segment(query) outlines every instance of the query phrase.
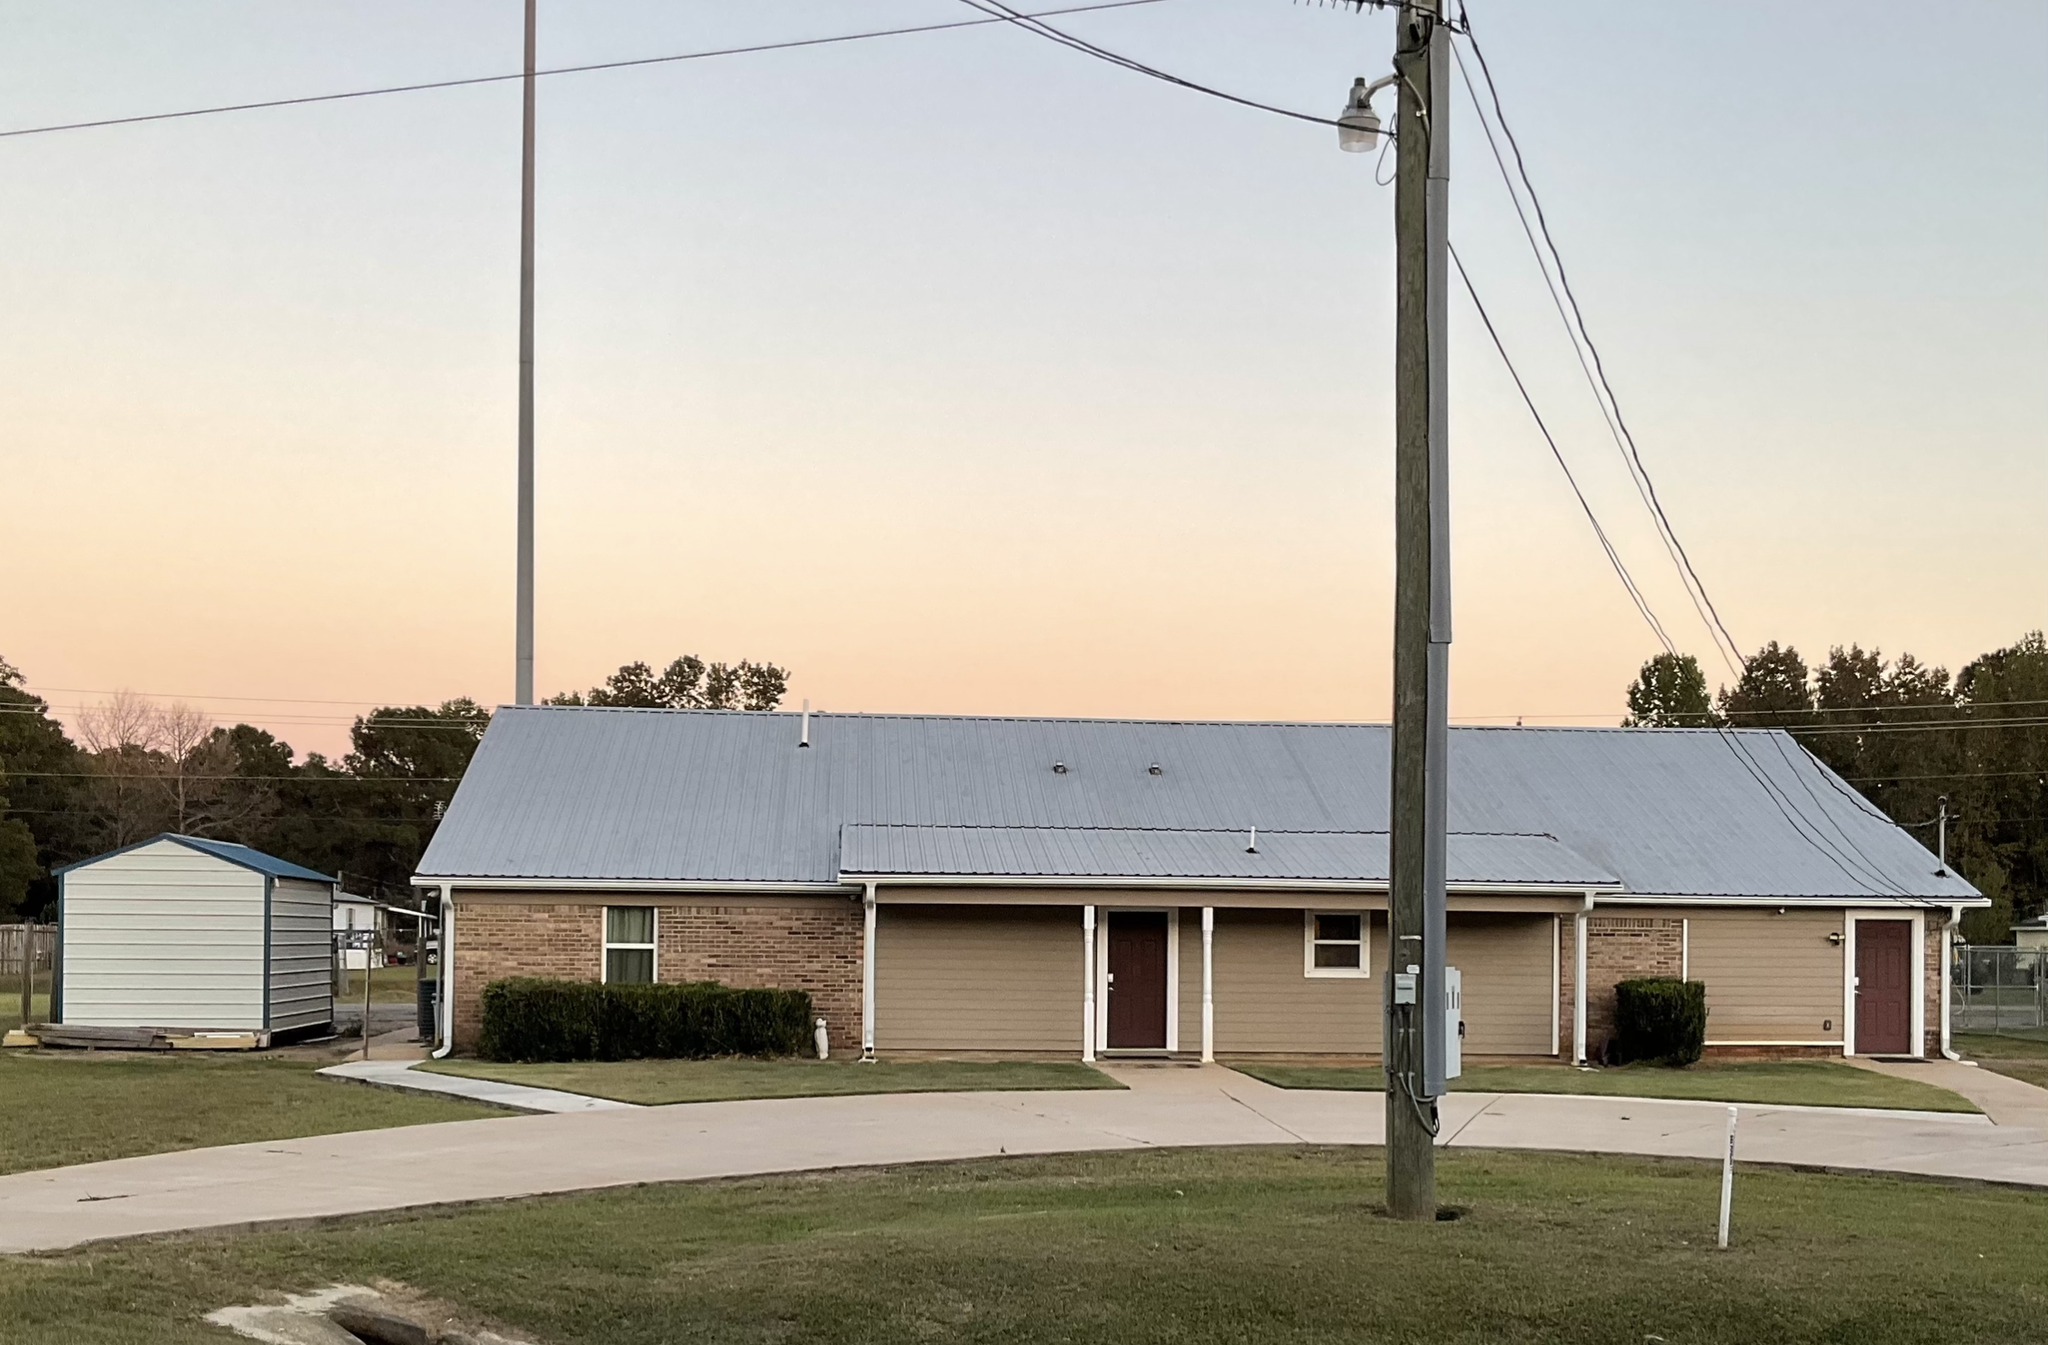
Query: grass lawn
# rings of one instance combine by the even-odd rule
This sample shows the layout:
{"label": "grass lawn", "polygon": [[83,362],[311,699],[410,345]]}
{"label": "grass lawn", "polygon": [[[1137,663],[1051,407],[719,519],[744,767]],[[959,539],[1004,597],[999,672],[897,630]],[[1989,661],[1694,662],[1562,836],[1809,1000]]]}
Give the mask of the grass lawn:
{"label": "grass lawn", "polygon": [[[1649,1066],[1631,1066],[1584,1071],[1556,1065],[1468,1066],[1452,1086],[1459,1092],[1554,1093],[1762,1103],[1892,1108],[1973,1113],[1975,1106],[1953,1092],[1920,1081],[1895,1078],[1839,1062],[1814,1060],[1702,1063],[1680,1070]],[[1384,1082],[1380,1068],[1250,1064],[1233,1066],[1242,1072],[1281,1087],[1381,1091]]]}
{"label": "grass lawn", "polygon": [[2048,1032],[2037,1029],[2022,1035],[1975,1033],[1954,1033],[1951,1046],[1958,1052],[1986,1069],[2048,1089]]}
{"label": "grass lawn", "polygon": [[436,1072],[544,1087],[648,1105],[708,1101],[881,1093],[1121,1088],[1112,1078],[1084,1064],[1063,1062],[979,1062],[951,1061],[858,1063],[851,1060],[823,1061],[800,1059],[770,1061],[735,1059],[506,1064],[457,1059],[430,1062],[422,1067]]}
{"label": "grass lawn", "polygon": [[1890,1179],[1744,1170],[1738,1177],[1732,1250],[1713,1249],[1719,1166],[1675,1161],[1453,1151],[1439,1155],[1440,1193],[1465,1212],[1457,1222],[1399,1225],[1377,1215],[1382,1157],[1376,1149],[1263,1148],[1252,1150],[1147,1150],[644,1187],[343,1223],[312,1230],[180,1236],[0,1262],[0,1316],[13,1340],[89,1345],[201,1345],[226,1339],[198,1319],[213,1308],[340,1281],[396,1280],[555,1345],[836,1345],[912,1341],[1192,1345],[1254,1341],[1629,1345],[2011,1342],[2048,1339],[2039,1250],[2048,1240],[2048,1200],[2037,1193]]}
{"label": "grass lawn", "polygon": [[0,1173],[214,1145],[276,1139],[507,1114],[452,1099],[399,1093],[315,1076],[315,1062],[259,1056],[186,1053],[130,1054],[12,1050],[0,1055]]}
{"label": "grass lawn", "polygon": [[[389,966],[370,970],[372,1004],[414,1003],[416,995],[416,974],[413,966]],[[336,992],[335,997],[338,1004],[361,1006],[363,990],[363,973],[360,969],[346,972],[345,989]],[[429,968],[430,974],[437,969]]]}
{"label": "grass lawn", "polygon": [[[0,986],[0,1033],[21,1027],[20,999],[18,986],[12,987]],[[46,989],[40,989],[33,995],[30,1021],[47,1021],[49,1007],[49,995]]]}

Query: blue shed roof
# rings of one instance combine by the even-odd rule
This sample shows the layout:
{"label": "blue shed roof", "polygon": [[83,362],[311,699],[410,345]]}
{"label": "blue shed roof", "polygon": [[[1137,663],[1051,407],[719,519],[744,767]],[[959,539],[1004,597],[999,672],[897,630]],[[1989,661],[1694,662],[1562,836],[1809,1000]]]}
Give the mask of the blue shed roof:
{"label": "blue shed roof", "polygon": [[291,878],[334,884],[333,877],[238,843],[166,832],[56,869],[54,874],[62,874],[161,841],[171,841],[272,877]]}

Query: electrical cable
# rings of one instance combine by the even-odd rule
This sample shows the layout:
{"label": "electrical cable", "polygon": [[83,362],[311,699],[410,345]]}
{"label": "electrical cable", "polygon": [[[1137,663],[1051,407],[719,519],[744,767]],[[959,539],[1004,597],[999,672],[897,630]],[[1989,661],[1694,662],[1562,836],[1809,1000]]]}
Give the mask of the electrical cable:
{"label": "electrical cable", "polygon": [[[470,77],[322,94],[21,128],[0,131],[1,139],[207,116],[507,82],[526,79],[525,72]],[[881,38],[969,28],[1008,22],[1005,18],[995,17],[974,20],[962,20],[829,36],[535,70],[534,78],[622,69],[727,56],[814,47]],[[1101,0],[1042,12],[1051,15],[1066,15],[1160,3],[1164,0]]]}
{"label": "electrical cable", "polygon": [[1648,603],[1602,526],[1531,396],[1477,293],[1455,246],[1449,246],[1448,250],[1467,294],[1496,350],[1579,504],[1612,568],[1621,580],[1635,606],[1661,644],[1675,655],[1676,647]]}
{"label": "electrical cable", "polygon": [[[1330,127],[1340,127],[1340,121],[1262,102],[1190,80],[1114,52],[1041,21],[1036,14],[1027,14],[1011,8],[1000,0],[961,0],[970,8],[993,17],[987,22],[1008,22],[1027,32],[1091,57],[1175,86],[1249,108],[1309,123]],[[1382,130],[1380,134],[1393,138],[1392,131]],[[1042,11],[1055,15],[1061,11]]]}
{"label": "electrical cable", "polygon": [[[1508,121],[1482,47],[1472,31],[1468,9],[1463,34],[1478,61],[1502,133],[1513,156],[1522,187],[1527,193],[1550,261],[1556,271],[1553,299],[1569,305],[1572,317],[1565,325],[1573,335],[1575,351],[1584,343],[1579,358],[1588,378],[1597,384],[1593,390],[1641,496],[1655,523],[1691,600],[1716,643],[1717,651],[1735,672],[1747,664],[1737,644],[1730,635],[1668,517],[1626,422],[1596,344],[1592,339],[1517,140]],[[1494,140],[1463,60],[1458,62],[1504,179],[1508,179],[1508,169]],[[1536,251],[1547,285],[1551,285],[1550,268],[1544,264],[1543,248]],[[1514,182],[1508,181],[1510,193],[1514,196]],[[1521,214],[1519,197],[1515,209]]]}

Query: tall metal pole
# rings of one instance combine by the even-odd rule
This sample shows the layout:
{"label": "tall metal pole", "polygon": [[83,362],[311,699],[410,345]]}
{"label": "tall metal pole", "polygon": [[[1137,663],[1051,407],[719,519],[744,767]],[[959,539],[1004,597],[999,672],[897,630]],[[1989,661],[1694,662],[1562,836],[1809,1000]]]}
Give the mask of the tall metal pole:
{"label": "tall metal pole", "polygon": [[1390,973],[1384,1037],[1388,1213],[1399,1219],[1434,1219],[1436,1212],[1434,1149],[1436,1100],[1444,1088],[1444,977],[1448,654],[1451,635],[1448,547],[1448,457],[1446,397],[1449,32],[1443,23],[1442,0],[1410,0],[1399,12],[1395,68],[1398,75],[1396,202],[1396,574],[1390,850]]}
{"label": "tall metal pole", "polygon": [[517,513],[515,703],[525,705],[534,703],[534,351],[536,42],[537,0],[525,0],[521,199],[518,451]]}

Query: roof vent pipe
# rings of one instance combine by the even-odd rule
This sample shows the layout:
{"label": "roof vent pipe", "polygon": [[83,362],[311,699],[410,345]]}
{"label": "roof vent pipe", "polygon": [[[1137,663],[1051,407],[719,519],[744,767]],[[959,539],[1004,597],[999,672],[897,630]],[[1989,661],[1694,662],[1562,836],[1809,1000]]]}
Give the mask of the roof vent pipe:
{"label": "roof vent pipe", "polygon": [[810,747],[809,738],[810,706],[808,699],[804,699],[802,707],[801,732],[799,747],[806,748]]}
{"label": "roof vent pipe", "polygon": [[1246,847],[1246,853],[1258,853],[1256,827],[1252,826],[1249,831],[1248,843]]}

